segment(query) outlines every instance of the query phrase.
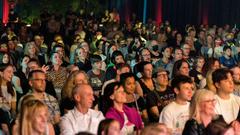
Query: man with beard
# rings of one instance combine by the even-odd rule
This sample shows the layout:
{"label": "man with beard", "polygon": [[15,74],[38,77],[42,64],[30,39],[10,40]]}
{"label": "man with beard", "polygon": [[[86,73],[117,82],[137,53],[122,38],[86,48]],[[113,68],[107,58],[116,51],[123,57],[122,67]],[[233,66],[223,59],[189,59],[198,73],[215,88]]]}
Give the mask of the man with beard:
{"label": "man with beard", "polygon": [[231,67],[231,70],[233,74],[232,77],[233,75],[234,87],[234,94],[238,96],[240,96],[240,67],[236,66],[235,65],[232,69]]}
{"label": "man with beard", "polygon": [[49,112],[50,116],[50,121],[53,125],[57,125],[59,123],[60,119],[60,114],[59,105],[56,99],[52,96],[46,93],[46,76],[45,72],[39,69],[35,69],[35,70],[30,71],[28,78],[30,87],[31,87],[31,91],[30,91],[24,96],[20,99],[19,105],[21,105],[22,99],[24,99],[24,97],[28,95],[32,95],[37,99],[41,101],[47,105],[48,107]]}

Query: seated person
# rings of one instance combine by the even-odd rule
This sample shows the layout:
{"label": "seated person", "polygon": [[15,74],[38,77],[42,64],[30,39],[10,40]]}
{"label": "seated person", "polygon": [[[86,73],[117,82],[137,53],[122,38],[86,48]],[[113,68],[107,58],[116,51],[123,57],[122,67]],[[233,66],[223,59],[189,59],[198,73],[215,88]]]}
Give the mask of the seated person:
{"label": "seated person", "polygon": [[212,91],[204,89],[200,89],[195,92],[191,102],[190,105],[190,119],[187,121],[183,131],[183,135],[205,135],[205,129],[214,118],[215,116],[215,109],[214,111],[216,100],[214,96],[215,95]]}
{"label": "seated person", "polygon": [[9,120],[10,122],[9,118],[8,113],[3,110],[0,108],[0,132],[1,130],[0,135],[1,135],[1,131],[3,135],[6,134],[6,135],[10,135],[9,126]]}
{"label": "seated person", "polygon": [[218,69],[213,72],[212,77],[213,82],[217,89],[216,100],[217,100],[215,108],[216,113],[223,116],[224,119],[228,124],[237,119],[238,114],[240,105],[240,97],[233,94],[234,88],[234,84],[233,80],[232,73],[229,69],[221,68],[222,69]]}
{"label": "seated person", "polygon": [[154,81],[155,87],[154,91],[153,91],[148,94],[147,95],[146,100],[146,104],[149,116],[149,121],[152,122],[158,122],[159,118],[159,116],[163,108],[170,103],[175,99],[175,94],[174,92],[169,86],[168,72],[164,69],[160,67],[160,68],[157,69],[153,75],[153,79]]}
{"label": "seated person", "polygon": [[178,75],[180,76],[177,76],[172,80],[171,85],[173,89],[176,94],[176,99],[165,107],[163,109],[160,115],[159,122],[162,123],[166,124],[172,135],[173,134],[182,134],[182,132],[184,128],[186,122],[189,118],[190,105],[189,101],[191,100],[193,93],[193,82],[191,78],[187,76],[183,75]]}
{"label": "seated person", "polygon": [[126,95],[126,94],[121,84],[117,82],[113,82],[106,86],[106,89],[104,93],[105,104],[105,108],[106,118],[111,118],[116,120],[120,123],[121,133],[124,134],[132,134],[135,132],[134,129],[139,130],[143,129],[143,125],[141,117],[137,110],[135,108],[131,108],[123,104],[127,102]]}
{"label": "seated person", "polygon": [[92,86],[94,92],[94,96],[99,97],[100,94],[102,89],[103,84],[105,80],[105,71],[101,70],[102,68],[102,58],[98,55],[92,55],[92,57],[90,59],[92,67],[92,69],[87,72],[87,74],[89,78],[90,85]]}
{"label": "seated person", "polygon": [[123,63],[125,63],[124,58],[124,57],[121,51],[116,50],[117,51],[115,51],[112,53],[111,62],[110,64],[113,66],[109,66],[106,71],[106,81],[113,79],[114,79],[116,74],[117,74],[116,69],[116,64]]}
{"label": "seated person", "polygon": [[161,123],[153,123],[155,124],[151,124],[147,126],[142,130],[140,135],[170,135],[168,130],[165,124]]}
{"label": "seated person", "polygon": [[13,127],[12,135],[27,135],[40,134],[55,135],[55,132],[53,126],[49,121],[49,117],[48,106],[44,103],[37,99],[32,95],[27,95],[29,96],[24,96],[21,103],[21,108],[15,124]]}
{"label": "seated person", "polygon": [[93,134],[96,134],[98,129],[98,126],[101,120],[105,119],[104,118],[103,114],[99,111],[97,111],[90,109],[92,106],[94,100],[93,91],[90,85],[86,84],[80,84],[74,88],[72,94],[73,94],[73,98],[75,102],[75,106],[74,109],[71,110],[61,118],[60,127],[61,135],[74,135],[80,132],[87,131],[85,132],[89,132]]}
{"label": "seated person", "polygon": [[232,67],[236,65],[236,61],[235,60],[232,56],[232,50],[230,46],[224,46],[223,49],[223,57],[222,55],[219,59],[222,67],[232,68]]}
{"label": "seated person", "polygon": [[140,96],[139,95],[136,90],[136,82],[133,73],[124,73],[120,75],[120,81],[123,86],[124,89],[126,93],[126,100],[127,98],[126,104],[127,106],[136,108],[137,110],[141,115],[144,122],[148,122],[148,116],[147,112],[146,105],[144,98]]}
{"label": "seated person", "polygon": [[5,120],[6,120],[8,127],[10,123],[10,120],[15,118],[16,114],[16,105],[17,95],[15,90],[11,82],[13,75],[14,68],[13,65],[9,64],[1,64],[0,67],[0,108],[2,112],[3,115],[0,115],[0,117],[1,117],[5,116]]}
{"label": "seated person", "polygon": [[98,127],[98,131],[97,135],[120,135],[120,123],[117,121],[113,119],[105,119],[101,121]]}
{"label": "seated person", "polygon": [[87,75],[84,71],[80,70],[80,71],[78,70],[73,72],[68,76],[68,77],[63,87],[63,90],[61,92],[62,98],[60,106],[61,113],[64,114],[68,111],[73,109],[74,107],[74,103],[72,95],[72,91],[75,86],[76,88],[76,85],[83,84],[89,84],[89,79]]}

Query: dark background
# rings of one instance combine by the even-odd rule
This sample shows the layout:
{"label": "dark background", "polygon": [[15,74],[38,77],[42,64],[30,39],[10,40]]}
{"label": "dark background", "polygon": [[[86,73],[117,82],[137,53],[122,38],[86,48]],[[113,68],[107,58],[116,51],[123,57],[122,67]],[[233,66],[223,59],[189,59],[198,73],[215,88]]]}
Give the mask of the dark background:
{"label": "dark background", "polygon": [[[151,19],[155,20],[158,18],[159,22],[162,22],[166,20],[169,20],[171,24],[177,27],[181,27],[187,24],[191,24],[195,25],[206,24],[211,25],[215,24],[219,26],[223,26],[225,24],[230,24],[232,25],[240,23],[240,10],[239,6],[240,4],[240,0],[147,0],[147,6],[146,21],[151,18]],[[47,7],[51,11],[59,12],[63,14],[71,4],[77,10],[83,9],[87,9],[86,12],[93,11],[97,13],[103,13],[105,9],[111,10],[116,7],[121,16],[121,21],[124,22],[131,21],[132,15],[134,12],[136,15],[138,20],[143,21],[143,14],[144,0],[15,0],[17,4],[15,9],[19,14],[23,18],[28,21],[35,17],[37,17],[43,8]],[[161,11],[160,17],[158,16]],[[0,0],[1,5],[2,0]]]}
{"label": "dark background", "polygon": [[[240,22],[240,0],[160,0],[162,4],[162,21],[168,20],[173,24],[177,26],[184,26],[187,24],[193,24],[198,25],[203,24],[207,24],[211,25],[215,24],[219,26],[223,26],[225,24],[232,24],[230,25],[239,24]],[[134,11],[138,16],[141,20],[143,16],[143,1],[145,0],[128,0],[130,10],[133,14]],[[147,18],[150,18],[155,19],[156,17],[156,11],[158,7],[156,4],[159,0],[151,0],[147,0]],[[120,5],[124,5],[125,4],[127,0],[101,0],[103,1],[107,4],[110,9],[114,7],[118,8],[120,13],[124,16],[123,12]]]}

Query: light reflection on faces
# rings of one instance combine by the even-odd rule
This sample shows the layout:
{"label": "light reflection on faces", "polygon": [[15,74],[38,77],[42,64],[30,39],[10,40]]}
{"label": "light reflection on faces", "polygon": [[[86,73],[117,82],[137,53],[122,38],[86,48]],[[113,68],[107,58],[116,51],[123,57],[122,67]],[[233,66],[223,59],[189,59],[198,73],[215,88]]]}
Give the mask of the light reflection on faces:
{"label": "light reflection on faces", "polygon": [[193,85],[190,83],[182,83],[181,85],[180,83],[180,88],[176,91],[175,91],[180,100],[185,101],[183,102],[187,101],[190,101],[193,95]]}
{"label": "light reflection on faces", "polygon": [[31,55],[35,55],[36,53],[36,48],[34,44],[35,43],[30,43],[28,47],[28,53]]}
{"label": "light reflection on faces", "polygon": [[202,100],[200,104],[200,112],[201,112],[209,116],[213,116],[215,113],[215,109],[216,99],[214,98],[214,94],[212,93],[213,94],[208,93],[210,94],[205,95]]}
{"label": "light reflection on faces", "polygon": [[126,98],[126,94],[123,87],[121,85],[120,87],[114,90],[114,92],[110,97],[114,102],[119,103],[121,104],[126,103],[127,99]]}
{"label": "light reflection on faces", "polygon": [[3,70],[1,75],[2,79],[6,81],[6,82],[10,82],[12,80],[13,74],[14,71],[12,66],[8,65],[10,66],[5,67],[7,68]]}
{"label": "light reflection on faces", "polygon": [[82,73],[78,73],[75,78],[74,83],[76,85],[84,84],[88,84],[88,82],[86,76]]}
{"label": "light reflection on faces", "polygon": [[127,92],[131,94],[134,94],[136,86],[135,80],[134,77],[130,77],[126,78],[126,79],[124,83],[124,87]]}
{"label": "light reflection on faces", "polygon": [[55,65],[61,65],[62,64],[62,60],[59,54],[58,53],[54,53],[53,55],[52,53],[51,60],[52,64]]}
{"label": "light reflection on faces", "polygon": [[9,55],[5,53],[3,56],[2,62],[5,64],[9,63],[10,59],[9,60]]}
{"label": "light reflection on faces", "polygon": [[143,76],[146,78],[152,78],[153,67],[152,64],[148,64],[144,66]]}
{"label": "light reflection on faces", "polygon": [[188,63],[185,62],[184,61],[179,69],[179,73],[180,75],[184,75],[189,76],[189,67]]}
{"label": "light reflection on faces", "polygon": [[32,121],[33,131],[37,133],[42,134],[46,132],[46,128],[47,124],[46,126],[48,119],[48,113],[46,109],[47,108],[41,108],[36,111],[35,112],[32,117],[33,119]]}
{"label": "light reflection on faces", "polygon": [[109,126],[108,130],[108,134],[106,135],[120,135],[120,123],[119,122],[114,120],[115,121],[111,122],[111,124]]}

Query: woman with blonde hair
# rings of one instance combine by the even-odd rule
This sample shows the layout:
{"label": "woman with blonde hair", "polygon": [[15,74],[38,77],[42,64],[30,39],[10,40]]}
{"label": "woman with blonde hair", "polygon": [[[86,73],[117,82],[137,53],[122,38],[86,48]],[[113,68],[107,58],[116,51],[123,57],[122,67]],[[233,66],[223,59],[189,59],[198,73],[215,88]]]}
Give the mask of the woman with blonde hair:
{"label": "woman with blonde hair", "polygon": [[22,98],[19,102],[17,107],[17,111],[18,113],[16,118],[14,122],[13,128],[12,129],[12,133],[15,134],[19,131],[18,130],[17,128],[19,127],[19,120],[21,109],[24,105],[26,105],[27,102],[31,100],[35,100],[37,99],[33,96],[35,95],[30,94],[28,95],[26,95],[23,97]]}
{"label": "woman with blonde hair", "polygon": [[183,135],[201,135],[205,134],[205,129],[210,122],[215,118],[216,118],[215,110],[215,106],[216,102],[214,94],[212,91],[204,89],[200,89],[195,92],[195,93],[190,104],[190,119],[186,122],[185,127],[183,131]]}
{"label": "woman with blonde hair", "polygon": [[62,111],[62,113],[64,113],[68,110],[70,110],[74,108],[74,102],[72,96],[72,91],[75,86],[81,84],[87,84],[89,83],[89,79],[87,75],[84,71],[80,70],[76,71],[73,71],[68,77],[65,84],[64,84],[61,95],[62,95],[62,99],[60,107]]}
{"label": "woman with blonde hair", "polygon": [[32,60],[32,58],[37,59],[40,64],[41,65],[45,65],[48,61],[47,55],[45,54],[40,53],[40,51],[36,44],[34,43],[36,42],[31,41],[33,42],[28,42],[25,47],[24,50],[24,55],[28,55]]}
{"label": "woman with blonde hair", "polygon": [[55,135],[55,133],[53,127],[48,121],[48,108],[44,103],[39,100],[33,99],[30,96],[29,98],[25,100],[22,104],[19,115],[18,119],[14,128],[13,129],[13,135]]}
{"label": "woman with blonde hair", "polygon": [[33,42],[28,42],[25,47],[24,50],[24,55],[27,55],[31,57],[29,58],[33,58],[38,59],[38,56],[39,50],[35,43]]}
{"label": "woman with blonde hair", "polygon": [[73,57],[75,63],[78,67],[80,69],[85,71],[86,72],[87,72],[92,69],[91,63],[90,62],[87,56],[87,52],[86,51],[83,47],[79,46],[80,47],[76,48],[74,55],[74,59]]}
{"label": "woman with blonde hair", "polygon": [[[18,106],[17,111],[19,114],[23,105],[24,106],[26,103],[27,102],[30,100],[33,100],[37,99],[33,96],[35,95],[29,94],[27,95],[26,95],[23,97],[22,98],[19,102],[17,108]],[[20,116],[17,116],[17,120],[18,118]]]}
{"label": "woman with blonde hair", "polygon": [[218,59],[214,58],[209,58],[211,59],[207,59],[203,69],[203,75],[206,76],[206,84],[207,82],[206,88],[214,92],[215,94],[216,92],[216,88],[214,84],[213,83],[212,78],[212,74],[215,70],[220,68],[220,63]]}

